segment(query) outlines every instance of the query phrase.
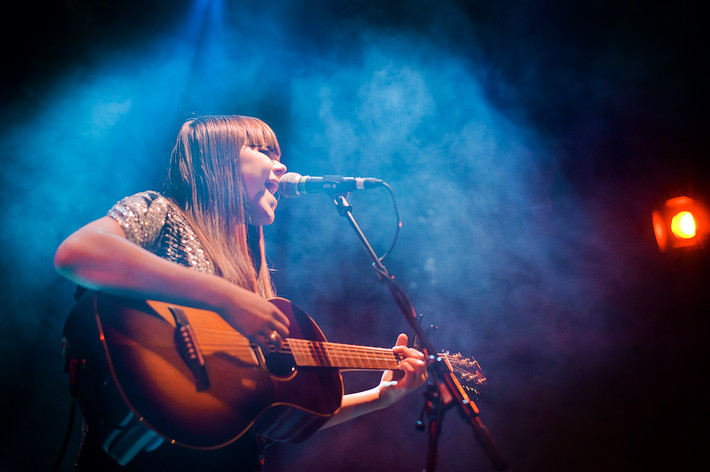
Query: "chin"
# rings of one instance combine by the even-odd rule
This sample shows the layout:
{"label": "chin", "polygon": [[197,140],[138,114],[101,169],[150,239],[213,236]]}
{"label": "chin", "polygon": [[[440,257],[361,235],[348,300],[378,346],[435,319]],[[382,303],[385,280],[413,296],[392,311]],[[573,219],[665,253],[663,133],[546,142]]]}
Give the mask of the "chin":
{"label": "chin", "polygon": [[275,215],[272,213],[262,213],[258,215],[252,215],[251,224],[257,226],[264,226],[269,225],[273,223],[275,219]]}
{"label": "chin", "polygon": [[275,213],[276,203],[275,198],[273,203],[270,201],[264,201],[264,199],[260,199],[255,202],[252,202],[250,216],[250,224],[257,226],[263,226],[272,224],[275,219]]}

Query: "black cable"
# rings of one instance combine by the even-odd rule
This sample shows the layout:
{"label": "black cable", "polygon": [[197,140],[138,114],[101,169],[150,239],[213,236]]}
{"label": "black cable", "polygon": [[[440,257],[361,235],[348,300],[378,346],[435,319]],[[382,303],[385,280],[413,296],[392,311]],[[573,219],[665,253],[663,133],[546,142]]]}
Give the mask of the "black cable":
{"label": "black cable", "polygon": [[395,196],[393,191],[389,185],[385,182],[382,182],[382,185],[387,188],[391,196],[396,217],[397,221],[396,231],[392,242],[390,247],[382,256],[378,258],[381,263],[393,250],[397,242],[401,227],[402,227],[402,223],[398,209]]}
{"label": "black cable", "polygon": [[51,472],[57,472],[59,469],[66,453],[68,446],[73,430],[76,413],[76,401],[73,397],[71,401],[70,415],[68,424],[65,433],[62,445],[59,452]]}

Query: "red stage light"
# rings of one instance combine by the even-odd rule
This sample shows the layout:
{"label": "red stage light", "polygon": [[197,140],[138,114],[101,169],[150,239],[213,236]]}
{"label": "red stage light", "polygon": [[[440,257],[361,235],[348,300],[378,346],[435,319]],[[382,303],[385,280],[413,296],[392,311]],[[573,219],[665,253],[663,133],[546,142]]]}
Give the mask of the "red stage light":
{"label": "red stage light", "polygon": [[710,232],[710,223],[708,219],[708,212],[704,205],[698,201],[685,196],[668,199],[662,208],[653,211],[652,216],[654,231],[658,245],[661,251],[684,247],[702,247],[704,241]]}

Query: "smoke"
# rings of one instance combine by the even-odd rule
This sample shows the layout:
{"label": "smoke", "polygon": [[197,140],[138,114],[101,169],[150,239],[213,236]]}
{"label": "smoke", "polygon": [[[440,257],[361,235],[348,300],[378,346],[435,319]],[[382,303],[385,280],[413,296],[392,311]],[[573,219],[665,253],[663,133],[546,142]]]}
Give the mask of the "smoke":
{"label": "smoke", "polygon": [[[626,94],[626,87],[643,79],[643,56],[624,69],[614,35],[587,41],[559,12],[550,18],[550,29],[537,28],[530,1],[516,14],[471,2],[393,2],[385,9],[368,2],[277,2],[261,6],[226,1],[164,2],[133,28],[130,11],[114,5],[115,23],[97,6],[66,13],[83,25],[99,17],[110,26],[101,37],[101,23],[90,25],[98,40],[78,38],[76,54],[54,62],[54,75],[24,82],[20,96],[6,106],[6,116],[15,118],[2,132],[4,171],[0,177],[3,229],[6,317],[18,338],[2,340],[4,353],[32,359],[31,378],[13,395],[26,399],[17,410],[28,411],[61,388],[61,373],[42,366],[45,359],[55,359],[63,319],[71,304],[71,287],[52,271],[52,254],[63,238],[82,225],[103,215],[116,200],[133,192],[158,188],[179,124],[188,116],[217,113],[254,115],[265,119],[279,135],[284,161],[291,171],[314,175],[335,174],[378,177],[392,185],[403,223],[398,245],[385,262],[428,324],[439,326],[432,334],[437,346],[477,357],[489,377],[491,414],[506,445],[534,463],[544,457],[519,437],[544,423],[535,406],[547,407],[588,386],[586,379],[627,358],[644,324],[636,310],[648,287],[645,271],[654,271],[653,243],[641,219],[646,217],[646,194],[633,195],[656,176],[638,169],[637,143],[628,144],[611,131],[644,131],[624,121],[634,115],[636,92]],[[277,222],[266,231],[279,292],[313,313],[331,340],[387,346],[406,325],[349,226],[325,195],[279,201]],[[397,226],[389,194],[382,189],[350,194],[354,215],[379,256],[390,246]],[[346,439],[338,432],[315,440],[314,449],[328,450]],[[7,377],[18,383],[26,372],[11,367]],[[467,466],[485,460],[470,453],[460,457]],[[376,420],[363,420],[360,427],[379,432]],[[299,456],[285,446],[280,460]],[[394,437],[406,442],[405,433],[392,426]],[[612,75],[621,67],[624,81],[614,82]],[[41,301],[31,311],[25,308],[28,299]],[[621,231],[618,223],[630,220],[631,230]],[[638,41],[629,39],[620,50],[627,51]],[[547,434],[565,435],[548,425]],[[580,64],[574,51],[590,60]],[[651,305],[660,295],[648,294]]]}

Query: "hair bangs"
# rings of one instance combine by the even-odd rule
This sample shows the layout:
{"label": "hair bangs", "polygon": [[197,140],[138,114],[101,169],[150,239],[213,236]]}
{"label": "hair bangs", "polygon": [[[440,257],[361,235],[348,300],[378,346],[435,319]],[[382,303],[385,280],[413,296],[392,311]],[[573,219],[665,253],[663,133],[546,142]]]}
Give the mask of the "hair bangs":
{"label": "hair bangs", "polygon": [[274,160],[280,160],[281,156],[281,152],[279,144],[275,134],[271,128],[264,122],[258,119],[247,117],[240,117],[244,128],[245,135],[244,144],[247,146],[267,150]]}

